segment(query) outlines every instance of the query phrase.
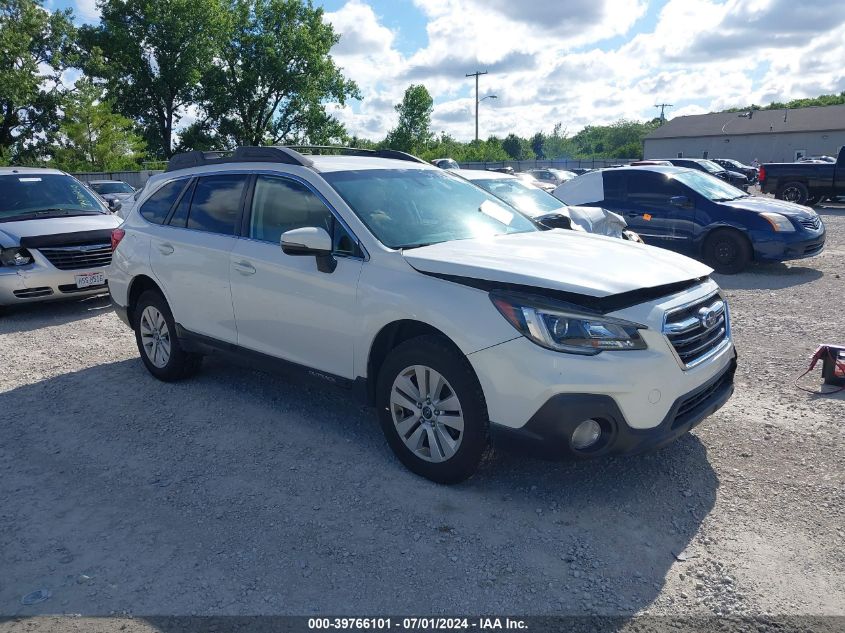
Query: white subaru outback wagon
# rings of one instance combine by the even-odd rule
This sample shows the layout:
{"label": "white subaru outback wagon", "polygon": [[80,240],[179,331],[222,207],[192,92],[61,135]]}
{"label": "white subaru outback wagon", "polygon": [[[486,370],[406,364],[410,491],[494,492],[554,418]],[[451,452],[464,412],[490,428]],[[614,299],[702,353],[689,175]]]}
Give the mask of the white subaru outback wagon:
{"label": "white subaru outback wagon", "polygon": [[134,329],[141,358],[154,377],[169,381],[186,378],[199,368],[202,356],[214,352],[241,356],[256,364],[303,371],[305,375],[351,388],[375,406],[388,443],[409,470],[438,482],[458,482],[474,473],[491,443],[532,443],[553,454],[581,457],[640,452],[666,445],[723,405],[732,393],[736,356],[731,337],[728,307],[707,266],[670,251],[583,232],[547,230],[475,185],[407,154],[319,148],[245,147],[226,155],[192,152],[173,157],[166,173],[153,178],[112,240],[115,248],[108,275],[111,297],[121,318]]}

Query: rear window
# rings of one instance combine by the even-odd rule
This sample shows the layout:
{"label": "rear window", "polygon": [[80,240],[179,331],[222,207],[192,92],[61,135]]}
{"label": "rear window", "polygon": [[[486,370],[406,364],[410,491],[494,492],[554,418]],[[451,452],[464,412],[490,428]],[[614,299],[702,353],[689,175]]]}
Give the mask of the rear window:
{"label": "rear window", "polygon": [[109,182],[107,183],[89,183],[89,186],[95,191],[100,194],[134,193],[134,189],[126,183],[122,182]]}
{"label": "rear window", "polygon": [[183,179],[172,181],[167,183],[150,196],[140,208],[140,214],[147,220],[156,224],[162,224],[168,216],[171,208],[177,199],[182,190],[188,182],[188,179]]}

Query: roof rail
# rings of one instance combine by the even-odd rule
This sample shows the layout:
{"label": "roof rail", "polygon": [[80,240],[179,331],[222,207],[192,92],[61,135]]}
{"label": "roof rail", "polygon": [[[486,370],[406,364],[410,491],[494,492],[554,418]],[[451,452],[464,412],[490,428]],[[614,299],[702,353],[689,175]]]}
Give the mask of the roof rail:
{"label": "roof rail", "polygon": [[368,149],[340,146],[316,145],[290,145],[284,147],[294,150],[312,154],[329,153],[338,153],[347,155],[370,156],[428,164],[428,162],[411,154],[397,150],[387,149]]}
{"label": "roof rail", "polygon": [[168,162],[166,170],[168,172],[200,166],[229,163],[260,162],[273,162],[308,167],[312,167],[314,162],[290,148],[281,146],[245,146],[237,148],[233,151],[192,151],[174,155]]}

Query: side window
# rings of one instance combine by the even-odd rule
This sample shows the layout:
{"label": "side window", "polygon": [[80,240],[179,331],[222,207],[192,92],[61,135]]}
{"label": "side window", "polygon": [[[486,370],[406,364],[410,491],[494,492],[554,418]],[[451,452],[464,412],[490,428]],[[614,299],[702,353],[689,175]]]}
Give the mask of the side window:
{"label": "side window", "polygon": [[617,202],[621,202],[625,200],[625,173],[615,170],[607,170],[601,172],[604,186],[604,200]]}
{"label": "side window", "polygon": [[676,182],[664,175],[657,173],[644,171],[628,174],[627,191],[627,198],[630,203],[640,205],[668,206],[670,197],[682,194]]}
{"label": "side window", "polygon": [[183,193],[168,223],[169,225],[184,228],[187,226],[188,215],[196,183],[194,180]]}
{"label": "side window", "polygon": [[239,214],[243,193],[248,176],[239,174],[200,177],[195,185],[186,228],[226,235],[235,235],[235,224]]}
{"label": "side window", "polygon": [[356,256],[361,256],[356,243],[321,200],[310,190],[300,183],[292,180],[259,175],[256,180],[250,220],[249,238],[279,244],[282,233],[293,229],[307,227],[318,227],[326,229],[333,239],[333,249],[335,253]]}
{"label": "side window", "polygon": [[140,214],[149,221],[156,224],[162,224],[167,217],[172,206],[187,183],[187,179],[181,179],[167,183],[150,196],[140,208]]}

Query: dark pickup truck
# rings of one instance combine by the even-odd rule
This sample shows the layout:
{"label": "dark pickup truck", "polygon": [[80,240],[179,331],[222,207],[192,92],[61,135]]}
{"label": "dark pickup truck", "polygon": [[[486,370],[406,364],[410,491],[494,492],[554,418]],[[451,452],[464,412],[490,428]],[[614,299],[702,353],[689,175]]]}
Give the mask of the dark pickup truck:
{"label": "dark pickup truck", "polygon": [[763,193],[773,193],[777,198],[803,205],[813,205],[827,198],[845,195],[845,145],[840,150],[836,163],[814,163],[806,162],[765,164],[760,167],[759,182]]}

